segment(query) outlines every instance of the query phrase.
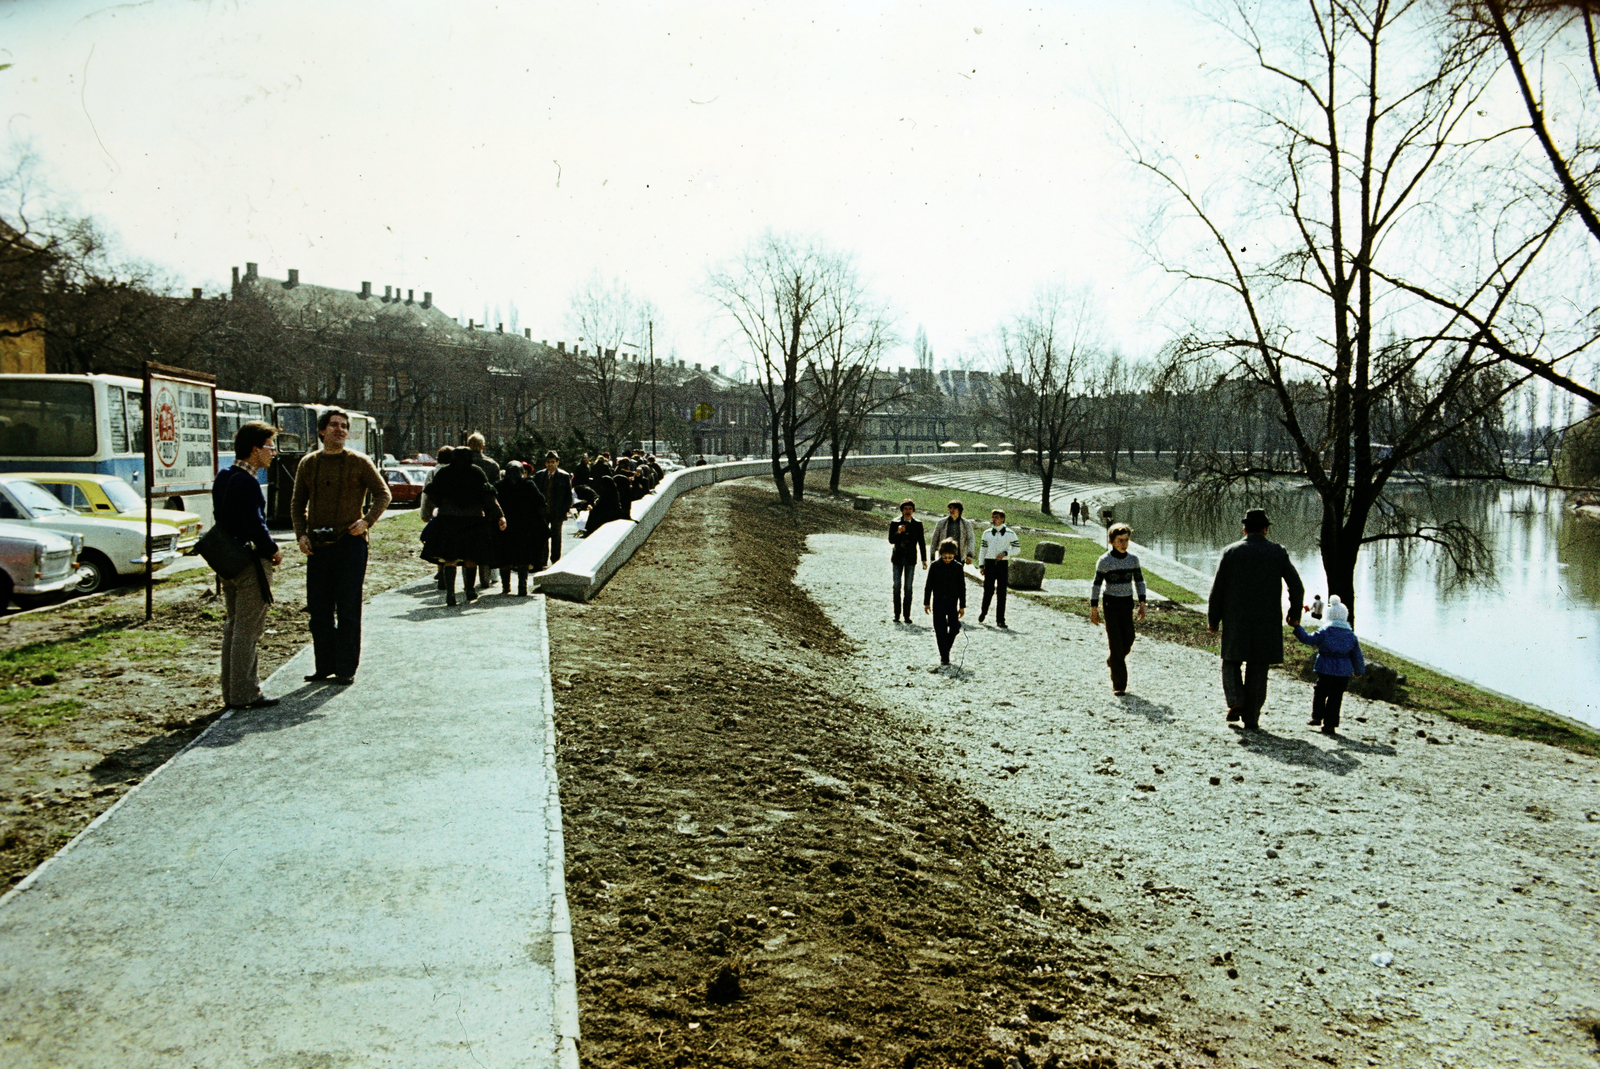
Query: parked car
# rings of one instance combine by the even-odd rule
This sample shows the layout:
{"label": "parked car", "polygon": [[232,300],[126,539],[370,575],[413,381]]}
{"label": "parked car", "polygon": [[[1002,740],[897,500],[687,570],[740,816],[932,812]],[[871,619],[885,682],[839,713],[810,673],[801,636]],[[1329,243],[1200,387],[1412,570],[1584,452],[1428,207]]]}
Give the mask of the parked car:
{"label": "parked car", "polygon": [[77,591],[89,594],[117,583],[120,577],[132,578],[144,569],[147,551],[153,567],[162,567],[178,558],[178,530],[165,526],[158,527],[146,546],[145,523],[80,514],[36,482],[16,474],[0,473],[0,519],[66,535],[79,534],[83,543],[79,558]]}
{"label": "parked car", "polygon": [[70,589],[76,585],[77,558],[82,545],[82,536],[32,528],[24,524],[0,522],[0,610],[6,609],[13,597],[22,608],[33,608],[49,595]]}
{"label": "parked car", "polygon": [[383,476],[388,484],[391,495],[391,506],[396,507],[408,506],[419,507],[425,479],[415,474],[417,469],[399,468],[388,468],[383,471]]}
{"label": "parked car", "polygon": [[[64,473],[17,473],[20,477],[29,479],[43,486],[67,505],[79,513],[144,523],[146,514],[144,498],[132,486],[118,476],[89,473],[68,472]],[[178,549],[185,553],[198,542],[202,533],[203,522],[200,514],[156,507],[150,514],[155,524],[173,527],[179,531]]]}

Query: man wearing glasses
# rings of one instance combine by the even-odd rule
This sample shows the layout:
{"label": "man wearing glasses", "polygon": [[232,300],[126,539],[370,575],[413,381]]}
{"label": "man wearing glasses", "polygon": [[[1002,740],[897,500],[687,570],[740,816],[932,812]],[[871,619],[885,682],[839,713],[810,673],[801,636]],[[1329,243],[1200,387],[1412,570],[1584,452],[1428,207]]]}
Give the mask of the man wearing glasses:
{"label": "man wearing glasses", "polygon": [[[388,486],[370,457],[344,448],[350,429],[350,414],[337,407],[322,412],[317,425],[323,448],[306,455],[297,466],[290,514],[300,549],[309,557],[306,573],[306,597],[314,646],[315,670],[304,678],[309,682],[330,681],[344,686],[352,682],[360,659],[360,627],[364,581],[368,558],[368,532],[392,500]],[[369,494],[371,504],[363,508]]]}

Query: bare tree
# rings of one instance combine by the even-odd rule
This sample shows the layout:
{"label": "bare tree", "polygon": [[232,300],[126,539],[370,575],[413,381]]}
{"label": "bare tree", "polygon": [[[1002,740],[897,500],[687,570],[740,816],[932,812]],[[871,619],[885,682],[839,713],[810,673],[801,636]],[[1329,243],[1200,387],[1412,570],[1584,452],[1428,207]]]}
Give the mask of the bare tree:
{"label": "bare tree", "polygon": [[568,314],[569,324],[583,343],[568,358],[569,372],[577,392],[575,398],[586,419],[587,436],[613,450],[621,449],[626,441],[638,439],[640,424],[648,418],[648,380],[639,361],[626,359],[627,349],[637,353],[643,345],[654,310],[649,301],[635,296],[619,279],[604,281],[596,274],[574,292]]}
{"label": "bare tree", "polygon": [[751,244],[734,263],[710,273],[707,292],[733,322],[733,335],[749,354],[755,370],[755,383],[766,406],[773,478],[782,502],[803,500],[806,469],[816,450],[823,444],[817,394],[803,383],[808,365],[828,363],[831,354],[857,351],[854,346],[836,344],[835,334],[845,329],[848,321],[838,315],[840,307],[859,308],[867,301],[849,258],[813,240],[767,233]]}
{"label": "bare tree", "polygon": [[1524,354],[1543,348],[1537,313],[1524,296],[1559,225],[1559,216],[1529,208],[1486,218],[1479,209],[1486,170],[1492,183],[1505,159],[1505,130],[1481,129],[1482,99],[1492,71],[1479,52],[1456,46],[1440,35],[1434,6],[1419,0],[1307,0],[1299,16],[1281,13],[1269,26],[1238,5],[1231,22],[1268,86],[1243,107],[1258,117],[1254,142],[1232,155],[1243,168],[1237,184],[1211,197],[1190,185],[1177,161],[1134,150],[1135,161],[1169,190],[1205,251],[1164,266],[1184,278],[1228,297],[1218,319],[1198,327],[1183,349],[1188,356],[1229,361],[1231,382],[1271,401],[1275,426],[1244,451],[1216,451],[1194,464],[1199,488],[1217,490],[1281,475],[1309,481],[1321,500],[1321,555],[1331,591],[1354,604],[1354,572],[1362,546],[1381,541],[1428,541],[1445,549],[1463,574],[1485,567],[1484,547],[1462,525],[1417,523],[1384,494],[1391,475],[1436,454],[1443,444],[1479,441],[1509,395],[1534,372],[1507,350],[1509,337]]}
{"label": "bare tree", "polygon": [[829,491],[837,495],[845,459],[860,443],[867,415],[884,399],[875,394],[874,383],[882,353],[896,341],[884,308],[869,305],[859,286],[838,285],[825,296],[826,315],[833,326],[814,358],[808,362],[804,384],[818,413],[818,437],[827,443],[830,461]]}
{"label": "bare tree", "polygon": [[1014,442],[1036,450],[1041,476],[1041,511],[1052,515],[1051,494],[1057,468],[1075,440],[1087,430],[1092,413],[1085,376],[1102,349],[1100,324],[1087,289],[1070,292],[1052,285],[1039,288],[1027,309],[998,330],[995,362],[1001,367],[996,415]]}

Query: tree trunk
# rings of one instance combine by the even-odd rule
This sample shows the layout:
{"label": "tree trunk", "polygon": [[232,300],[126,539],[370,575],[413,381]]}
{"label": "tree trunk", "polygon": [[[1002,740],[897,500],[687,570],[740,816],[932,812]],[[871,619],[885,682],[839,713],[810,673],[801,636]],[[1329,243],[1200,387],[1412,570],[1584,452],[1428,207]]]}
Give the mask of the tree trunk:
{"label": "tree trunk", "polygon": [[840,483],[846,454],[842,452],[835,452],[831,459],[831,464],[829,490],[831,495],[838,495]]}
{"label": "tree trunk", "polygon": [[1041,466],[1041,511],[1046,515],[1053,515],[1051,507],[1051,490],[1053,482],[1055,463],[1053,457],[1050,462]]}

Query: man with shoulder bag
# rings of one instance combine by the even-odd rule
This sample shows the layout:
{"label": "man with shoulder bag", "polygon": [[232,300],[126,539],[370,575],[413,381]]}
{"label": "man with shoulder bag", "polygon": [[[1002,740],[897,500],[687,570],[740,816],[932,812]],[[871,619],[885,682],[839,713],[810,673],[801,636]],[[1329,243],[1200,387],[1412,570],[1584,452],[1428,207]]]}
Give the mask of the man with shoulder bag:
{"label": "man with shoulder bag", "polygon": [[[360,660],[362,596],[368,557],[368,532],[385,510],[392,497],[387,484],[370,457],[344,448],[350,429],[350,415],[342,409],[330,408],[317,421],[322,448],[305,456],[297,466],[290,514],[301,552],[307,555],[306,594],[314,652],[314,671],[304,679],[309,682],[330,681],[344,686],[352,682]],[[368,494],[372,503],[363,511]]]}
{"label": "man with shoulder bag", "polygon": [[260,708],[278,705],[278,699],[265,696],[258,681],[258,642],[265,628],[271,597],[272,568],[282,563],[283,555],[270,536],[265,519],[265,497],[256,476],[270,464],[275,451],[275,427],[252,420],[239,427],[234,443],[236,460],[232,467],[218,474],[212,490],[215,523],[199,549],[220,577],[226,613],[221,647],[220,681],[225,705],[232,708]]}

